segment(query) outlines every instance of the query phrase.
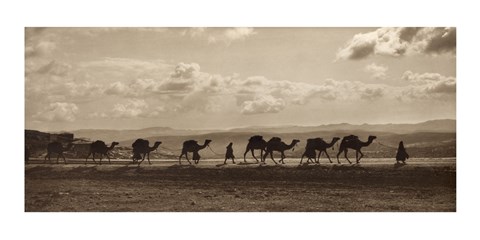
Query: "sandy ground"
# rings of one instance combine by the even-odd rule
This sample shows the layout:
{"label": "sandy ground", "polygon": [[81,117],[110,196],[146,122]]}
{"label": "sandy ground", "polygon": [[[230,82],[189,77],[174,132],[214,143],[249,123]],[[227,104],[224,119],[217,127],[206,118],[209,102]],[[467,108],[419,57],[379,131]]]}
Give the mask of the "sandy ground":
{"label": "sandy ground", "polygon": [[102,165],[94,164],[90,159],[87,165],[83,164],[84,159],[67,160],[67,164],[54,164],[44,164],[42,159],[33,159],[25,166],[25,212],[74,211],[146,211],[150,212],[163,211],[348,211],[456,211],[456,158],[447,159],[410,159],[406,165],[396,165],[392,159],[363,159],[361,164],[349,164],[344,160],[340,160],[345,164],[331,164],[323,158],[320,165],[299,165],[299,159],[285,159],[286,165],[274,165],[270,159],[265,165],[254,164],[254,160],[247,160],[252,164],[241,164],[242,160],[233,165],[230,160],[227,165],[223,165],[223,160],[201,160],[198,165],[189,165],[185,160],[181,166],[176,160],[152,160],[152,166],[145,161],[140,167],[125,160],[114,159],[110,165],[107,160]]}

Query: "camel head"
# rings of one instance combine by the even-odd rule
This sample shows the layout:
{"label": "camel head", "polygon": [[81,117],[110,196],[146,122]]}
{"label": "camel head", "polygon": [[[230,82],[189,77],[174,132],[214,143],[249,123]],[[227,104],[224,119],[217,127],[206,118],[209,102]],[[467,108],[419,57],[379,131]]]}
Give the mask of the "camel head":
{"label": "camel head", "polygon": [[301,140],[295,139],[292,140],[292,144],[294,147],[292,149],[293,152],[295,148],[300,141]]}
{"label": "camel head", "polygon": [[116,141],[112,142],[111,146],[109,148],[106,144],[105,147],[107,150],[108,151],[112,149],[117,145],[120,143],[118,142],[114,142]]}
{"label": "camel head", "polygon": [[156,141],[154,144],[155,151],[158,152],[158,146],[163,143],[160,141]]}
{"label": "camel head", "polygon": [[205,146],[209,146],[210,142],[212,142],[212,140],[208,139],[206,139],[205,142]]}
{"label": "camel head", "polygon": [[369,143],[370,142],[374,142],[372,141],[378,137],[374,136],[370,135],[368,138]]}
{"label": "camel head", "polygon": [[334,144],[338,142],[341,138],[337,137],[334,137],[332,140],[331,144],[332,146],[332,150],[335,150]]}

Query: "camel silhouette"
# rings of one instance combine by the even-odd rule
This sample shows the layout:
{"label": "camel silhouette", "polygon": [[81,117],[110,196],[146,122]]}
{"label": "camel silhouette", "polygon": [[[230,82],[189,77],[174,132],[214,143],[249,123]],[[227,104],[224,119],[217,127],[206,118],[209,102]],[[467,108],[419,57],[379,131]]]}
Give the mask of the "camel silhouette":
{"label": "camel silhouette", "polygon": [[59,162],[60,155],[63,159],[65,164],[66,164],[66,160],[63,154],[63,152],[68,151],[72,149],[73,145],[72,143],[68,143],[67,147],[65,149],[60,142],[54,141],[56,142],[52,142],[47,145],[47,154],[45,157],[44,163],[46,163],[47,157],[50,163],[51,162],[51,158],[50,158],[52,153],[56,153],[57,155],[57,165]]}
{"label": "camel silhouette", "polygon": [[[357,136],[353,135],[349,135],[349,136],[344,137],[341,142],[337,156],[337,160],[340,165],[339,156],[343,151],[345,156],[345,157],[350,164],[351,164],[351,162],[348,158],[347,156],[348,148],[353,149],[356,151],[356,163],[358,164],[360,160],[364,155],[361,151],[361,148],[364,147],[368,146],[372,143],[375,138],[376,140],[376,136],[369,136],[367,142],[363,142],[359,140]],[[358,156],[359,152],[361,156],[359,158]]]}
{"label": "camel silhouette", "polygon": [[263,157],[263,153],[265,150],[267,142],[263,139],[263,136],[257,135],[255,135],[250,138],[246,147],[246,150],[244,154],[244,162],[246,162],[246,155],[250,150],[252,155],[252,156],[257,162],[258,163],[259,162],[257,158],[255,157],[254,152],[255,149],[259,149],[261,150],[261,154],[260,157],[262,162],[264,161]]}
{"label": "camel silhouette", "polygon": [[197,141],[193,140],[188,140],[183,143],[183,148],[182,146],[181,154],[179,157],[179,164],[181,164],[181,159],[184,154],[185,156],[185,157],[189,163],[190,164],[191,164],[190,160],[188,158],[188,152],[193,152],[195,155],[195,151],[198,159],[194,159],[195,164],[198,164],[199,160],[199,158],[198,151],[208,146],[212,140],[206,139],[203,145],[199,145]]}
{"label": "camel silhouette", "polygon": [[[314,159],[316,163],[320,163],[319,160],[322,153],[323,152],[325,153],[330,163],[333,163],[330,158],[330,157],[327,152],[327,149],[333,146],[340,138],[336,137],[334,137],[330,143],[325,142],[322,138],[307,139],[307,144],[305,148],[305,152],[302,156],[300,164],[302,164],[303,158],[307,154],[305,153],[312,151],[309,149],[318,150],[319,152],[318,157],[316,160],[314,157]],[[309,159],[308,158],[307,163],[311,160]]]}
{"label": "camel silhouette", "polygon": [[305,151],[302,156],[300,164],[301,166],[303,159],[303,157],[307,157],[307,163],[311,161],[309,160],[315,161],[316,159],[316,152],[314,147],[310,146],[309,147],[307,142],[307,148],[306,146]]}
{"label": "camel silhouette", "polygon": [[292,148],[301,140],[293,139],[291,143],[292,144],[287,145],[286,143],[282,142],[280,138],[276,137],[273,137],[267,142],[266,147],[265,153],[263,156],[263,162],[265,162],[267,156],[269,153],[272,160],[273,160],[276,165],[277,163],[273,157],[273,151],[276,151],[281,152],[281,159],[280,161],[283,165],[285,156],[284,151]]}
{"label": "camel silhouette", "polygon": [[92,155],[92,159],[94,163],[96,163],[95,158],[95,154],[98,153],[100,154],[100,158],[99,163],[101,166],[101,162],[104,154],[107,158],[110,164],[110,158],[108,154],[108,152],[112,150],[115,146],[119,144],[118,142],[112,142],[110,146],[107,146],[105,142],[100,140],[98,140],[90,144],[90,151],[86,158],[85,163],[86,165],[87,163],[87,161],[90,155]]}
{"label": "camel silhouette", "polygon": [[[157,140],[151,148],[149,145],[149,141],[147,140],[142,139],[138,139],[132,144],[133,150],[133,156],[132,158],[134,163],[138,161],[139,159],[143,159],[138,163],[138,166],[144,161],[146,156],[147,156],[148,163],[151,164],[149,157],[149,153],[157,149],[162,142],[158,141]],[[140,155],[143,154],[143,157]]]}

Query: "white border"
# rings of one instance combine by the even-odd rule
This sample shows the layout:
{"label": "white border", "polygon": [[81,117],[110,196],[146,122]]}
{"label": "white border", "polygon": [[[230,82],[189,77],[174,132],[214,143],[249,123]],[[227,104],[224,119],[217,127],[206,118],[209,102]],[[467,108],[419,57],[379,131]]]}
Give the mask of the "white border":
{"label": "white border", "polygon": [[[243,239],[247,238],[298,239],[309,237],[320,238],[333,238],[404,239],[408,237],[418,239],[449,239],[467,236],[472,240],[479,236],[475,222],[479,212],[478,182],[479,161],[474,153],[479,120],[475,114],[478,110],[477,102],[478,78],[475,71],[478,67],[478,25],[478,7],[456,1],[429,1],[407,0],[390,2],[377,0],[320,2],[313,4],[303,0],[289,1],[260,1],[256,0],[228,1],[175,1],[165,2],[136,0],[132,1],[111,1],[86,0],[82,1],[17,1],[13,4],[2,4],[2,84],[2,133],[7,133],[0,138],[4,156],[3,170],[1,174],[1,239],[89,239],[107,239],[178,238]],[[25,26],[329,26],[456,26],[458,30],[457,76],[458,82],[457,94],[458,150],[457,213],[275,213],[271,214],[253,213],[181,213],[24,213],[24,189],[23,160],[19,158],[22,147],[24,124],[24,70],[23,59],[24,47],[23,31]]]}

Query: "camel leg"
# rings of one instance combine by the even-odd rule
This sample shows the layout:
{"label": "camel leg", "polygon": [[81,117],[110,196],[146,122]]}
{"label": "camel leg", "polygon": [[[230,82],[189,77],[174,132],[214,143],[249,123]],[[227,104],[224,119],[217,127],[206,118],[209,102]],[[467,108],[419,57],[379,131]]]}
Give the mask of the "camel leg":
{"label": "camel leg", "polygon": [[257,163],[259,162],[257,158],[255,157],[254,153],[254,149],[251,149],[251,153],[253,158],[255,159]]}
{"label": "camel leg", "polygon": [[349,160],[347,155],[348,151],[349,150],[345,149],[344,152],[345,157],[350,164],[352,164],[350,160]]}
{"label": "camel leg", "polygon": [[314,161],[319,164],[319,160],[323,151],[320,151],[318,155],[316,160]]}
{"label": "camel leg", "polygon": [[141,160],[138,165],[139,165],[145,160],[146,154],[145,152],[143,155],[143,157],[141,156],[142,159]]}
{"label": "camel leg", "polygon": [[332,163],[333,163],[331,160],[329,155],[328,154],[326,150],[325,153],[331,164]]}
{"label": "camel leg", "polygon": [[149,153],[147,153],[147,157],[149,165],[151,165],[151,163],[149,157]]}
{"label": "camel leg", "polygon": [[49,158],[50,153],[47,153],[47,154],[44,159],[44,164],[46,164],[47,158],[48,156]]}
{"label": "camel leg", "polygon": [[103,154],[101,152],[100,155],[99,165],[101,165],[102,157],[103,159]]}
{"label": "camel leg", "polygon": [[87,163],[87,161],[89,157],[92,153],[90,152],[87,156],[85,160],[85,166]]}
{"label": "camel leg", "polygon": [[[300,165],[301,165],[304,157],[305,157],[305,153],[304,153],[301,158],[301,160],[299,164]],[[308,160],[307,158],[307,162],[308,164]]]}
{"label": "camel leg", "polygon": [[95,152],[93,152],[92,157],[93,162],[96,164],[95,157]]}
{"label": "camel leg", "polygon": [[362,150],[358,150],[357,152],[357,156],[359,152],[360,153],[360,157],[358,158],[357,163],[359,163],[361,158],[365,155],[360,151]]}
{"label": "camel leg", "polygon": [[67,164],[66,160],[62,152],[63,161],[64,159],[64,164]]}
{"label": "camel leg", "polygon": [[[274,151],[270,152],[270,156],[272,160],[275,164],[279,164],[274,160],[273,156],[273,152]],[[266,154],[268,154],[267,152]],[[266,156],[265,157],[266,159]]]}
{"label": "camel leg", "polygon": [[281,160],[279,160],[283,163],[281,164],[285,164],[284,161],[285,157],[286,157],[284,153],[285,152],[281,152]]}
{"label": "camel leg", "polygon": [[190,161],[188,157],[188,151],[187,153],[186,151],[185,156],[190,165],[192,164]]}
{"label": "camel leg", "polygon": [[248,153],[250,149],[246,148],[246,150],[244,154],[244,161],[246,164],[246,154]]}
{"label": "camel leg", "polygon": [[144,154],[141,161],[139,161],[137,166],[141,166],[139,165],[144,161],[145,157],[146,154]]}
{"label": "camel leg", "polygon": [[265,150],[265,154],[262,154],[261,157],[263,163],[265,163],[266,158],[268,154],[267,150],[266,152]]}
{"label": "camel leg", "polygon": [[110,158],[108,154],[108,152],[104,155],[106,155],[108,160],[109,164],[111,164]]}
{"label": "camel leg", "polygon": [[339,157],[339,155],[344,151],[340,149],[337,155],[337,160],[338,164],[340,164]]}
{"label": "camel leg", "polygon": [[179,163],[181,166],[181,158],[184,153],[182,152],[180,156],[179,157]]}

